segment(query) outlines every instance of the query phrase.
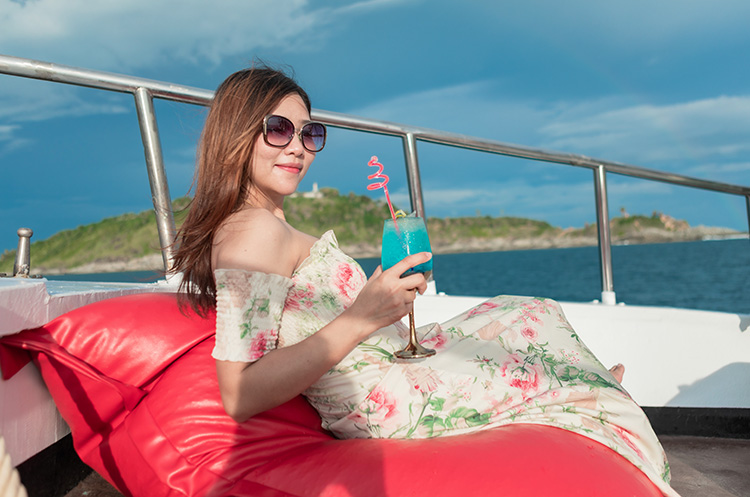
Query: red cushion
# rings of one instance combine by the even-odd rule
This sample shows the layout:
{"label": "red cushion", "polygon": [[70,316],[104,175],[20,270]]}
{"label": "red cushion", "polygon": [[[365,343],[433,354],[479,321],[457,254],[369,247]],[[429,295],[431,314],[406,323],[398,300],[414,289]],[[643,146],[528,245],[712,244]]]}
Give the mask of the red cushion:
{"label": "red cushion", "polygon": [[216,317],[212,314],[203,320],[186,308],[184,315],[176,304],[175,294],[155,294],[131,295],[102,301],[74,310],[61,316],[42,327],[50,333],[58,344],[74,356],[80,358],[106,376],[137,387],[145,386],[173,361],[197,343],[214,334]]}
{"label": "red cushion", "polygon": [[[639,496],[660,495],[650,481],[636,468],[609,448],[571,432],[544,426],[520,424],[464,436],[422,440],[337,440],[321,429],[319,417],[303,399],[298,398],[239,425],[223,413],[210,354],[209,341],[197,346],[167,371],[144,400],[113,436],[113,440],[126,439],[136,448],[144,463],[175,487],[191,495],[257,495],[260,488],[270,495],[386,496],[410,494],[409,488],[419,484],[417,495],[446,496],[465,495],[498,495],[498,488],[506,489],[510,495],[578,495]],[[141,487],[131,489],[134,495],[153,487],[158,481],[144,482]],[[133,481],[139,466],[131,466],[132,474],[120,474],[124,480]],[[240,494],[238,489],[252,484],[260,486],[249,493]],[[134,458],[131,452],[122,460]]]}
{"label": "red cushion", "polygon": [[[463,495],[557,495],[658,496],[658,490],[639,470],[609,448],[574,433],[550,427],[519,424],[469,435],[425,440],[336,440],[320,427],[320,419],[301,396],[238,425],[222,411],[211,351],[214,342],[204,336],[213,326],[213,319],[186,318],[179,313],[174,296],[149,294],[137,297],[123,297],[81,308],[35,331],[4,338],[5,345],[33,350],[43,376],[66,421],[70,424],[79,456],[126,495],[178,496],[344,496],[429,495],[433,497]],[[53,343],[58,338],[79,355]]]}

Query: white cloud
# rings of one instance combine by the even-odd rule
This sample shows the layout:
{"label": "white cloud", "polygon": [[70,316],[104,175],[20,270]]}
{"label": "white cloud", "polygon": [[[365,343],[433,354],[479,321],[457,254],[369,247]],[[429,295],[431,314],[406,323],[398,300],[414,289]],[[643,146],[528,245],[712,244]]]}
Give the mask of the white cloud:
{"label": "white cloud", "polygon": [[574,106],[540,129],[541,135],[548,137],[546,147],[602,156],[616,160],[633,160],[653,163],[681,159],[697,159],[729,157],[750,151],[750,144],[746,139],[750,131],[750,96],[722,96],[668,105],[641,105],[607,110],[583,116]]}
{"label": "white cloud", "polygon": [[[560,46],[596,43],[603,46],[615,47],[624,51],[641,50],[652,54],[665,46],[695,47],[701,44],[701,40],[710,39],[728,40],[747,37],[747,20],[750,15],[750,3],[743,0],[726,0],[716,3],[699,0],[632,0],[625,2],[593,2],[589,0],[569,0],[565,2],[550,2],[546,0],[528,0],[511,6],[506,3],[493,3],[491,7],[483,9],[482,15],[495,19],[499,26],[516,22],[520,19],[528,19],[523,28],[534,37],[550,40]],[[649,62],[658,61],[658,55],[650,55]]]}
{"label": "white cloud", "polygon": [[721,96],[663,105],[631,105],[623,98],[612,97],[572,102],[548,102],[500,97],[502,84],[486,81],[433,89],[402,95],[350,111],[350,113],[410,124],[427,126],[459,133],[550,150],[591,156],[613,161],[669,170],[676,161],[698,161],[716,163],[731,161],[750,152],[750,95]]}
{"label": "white cloud", "polygon": [[666,183],[635,179],[627,182],[617,182],[612,180],[608,181],[607,190],[609,195],[625,196],[632,195],[651,195],[658,196],[671,194],[676,187]]}
{"label": "white cloud", "polygon": [[30,145],[32,142],[30,139],[18,136],[20,130],[20,126],[0,126],[0,156],[6,153],[12,152]]}
{"label": "white cloud", "polygon": [[[521,180],[511,180],[504,182],[485,182],[458,190],[447,188],[433,188],[428,185],[424,186],[424,195],[428,203],[426,207],[429,216],[459,216],[474,215],[478,209],[483,214],[495,216],[500,215],[531,217],[547,220],[554,216],[556,222],[565,216],[582,211],[592,211],[594,205],[592,183],[580,182],[561,185],[552,183],[544,184],[534,184]],[[408,195],[400,193],[392,196],[408,205]],[[556,213],[550,217],[550,212]]]}
{"label": "white cloud", "polygon": [[[10,78],[3,76],[3,90],[0,94],[0,119],[7,121],[18,122],[39,121],[64,116],[79,116],[99,114],[118,114],[135,111],[131,99],[126,102],[120,99],[120,95],[109,95],[99,99],[82,98],[75,88],[69,86],[35,82],[31,84],[26,80]],[[104,96],[103,92],[97,95]]]}
{"label": "white cloud", "polygon": [[544,106],[540,102],[515,98],[502,98],[501,82],[491,81],[478,81],[469,83],[433,88],[422,91],[400,95],[362,107],[349,110],[348,113],[389,121],[444,130],[467,135],[512,142],[527,138],[543,123],[548,122],[555,114],[554,106]]}
{"label": "white cloud", "polygon": [[247,54],[263,48],[278,47],[295,52],[317,46],[309,41],[325,37],[326,27],[348,13],[395,4],[397,0],[371,0],[335,8],[317,5],[306,0],[277,0],[270,2],[235,0],[215,0],[209,3],[199,0],[131,0],[127,1],[101,0],[94,2],[83,0],[32,0],[22,3],[11,0],[0,0],[0,45],[5,53],[71,65],[124,72],[137,68],[149,67],[176,59],[194,64],[205,63],[217,65],[227,57]]}
{"label": "white cloud", "polygon": [[0,9],[5,13],[0,20],[0,42],[6,52],[34,58],[40,54],[47,59],[62,63],[120,71],[140,67],[145,67],[174,58],[195,62],[202,61],[217,63],[221,57],[254,47],[274,45],[282,40],[300,39],[315,21],[314,17],[302,12],[305,0],[282,0],[272,3],[263,2],[217,1],[211,3],[170,0],[151,2],[147,0],[88,2],[84,0],[34,0],[21,5],[7,0],[0,0]]}
{"label": "white cloud", "polygon": [[700,175],[708,173],[714,173],[718,172],[727,173],[750,173],[750,162],[729,162],[727,163],[707,163],[691,167],[687,170],[687,174],[696,175]]}
{"label": "white cloud", "polygon": [[17,137],[16,133],[19,128],[17,125],[0,125],[0,155],[22,147],[28,144],[28,140]]}
{"label": "white cloud", "polygon": [[[575,153],[737,184],[748,184],[749,163],[742,160],[750,148],[750,96],[722,96],[664,105],[631,105],[623,98],[603,98],[574,102],[552,102],[544,104],[530,100],[498,98],[497,84],[490,81],[439,88],[403,95],[351,111],[356,114],[418,125],[434,123],[433,127],[551,150]],[[595,219],[593,179],[578,168],[548,167],[533,161],[499,163],[491,157],[421,145],[419,151],[427,214],[440,217],[473,215],[478,211],[490,215],[515,215],[545,220],[559,226],[578,226]],[[673,200],[685,190],[665,183],[623,178],[616,174],[607,178],[610,206],[626,205],[636,213],[668,209],[678,212]],[[403,190],[391,194],[398,205],[408,205],[408,194]],[[453,172],[458,164],[466,168],[459,182]],[[442,177],[454,178],[454,185],[446,185]]]}
{"label": "white cloud", "polygon": [[17,126],[4,125],[0,125],[0,141],[4,141],[9,139],[13,130],[17,128]]}
{"label": "white cloud", "polygon": [[362,1],[343,5],[336,10],[337,14],[361,13],[384,7],[389,6],[407,3],[414,0],[364,0]]}
{"label": "white cloud", "polygon": [[0,127],[0,154],[33,145],[38,135],[27,132],[28,123],[61,117],[82,116],[104,114],[121,114],[129,112],[135,112],[131,97],[129,101],[123,101],[120,95],[105,95],[100,92],[96,98],[83,98],[79,90],[68,86],[45,83],[2,76],[2,90],[0,94],[0,122],[10,123]]}
{"label": "white cloud", "polygon": [[[216,0],[210,3],[198,0],[127,0],[104,0],[93,2],[82,0],[0,0],[0,45],[3,54],[124,74],[173,62],[200,65],[217,66],[227,58],[241,57],[243,63],[265,48],[279,47],[290,52],[313,50],[323,44],[312,42],[326,37],[330,27],[347,16],[413,0],[369,0],[332,7],[320,6],[307,0],[277,0],[273,2],[234,0]],[[79,99],[74,89],[2,76],[0,96],[0,118],[15,121],[43,120],[64,115],[121,113],[131,109],[129,101],[126,106]]]}
{"label": "white cloud", "polygon": [[[483,197],[488,194],[484,191],[472,188],[458,189],[439,189],[423,188],[423,193],[425,198],[438,199],[441,205],[452,207],[458,204],[470,203],[478,197]],[[389,193],[393,203],[402,206],[410,206],[410,200],[409,193],[403,188],[398,191]]]}

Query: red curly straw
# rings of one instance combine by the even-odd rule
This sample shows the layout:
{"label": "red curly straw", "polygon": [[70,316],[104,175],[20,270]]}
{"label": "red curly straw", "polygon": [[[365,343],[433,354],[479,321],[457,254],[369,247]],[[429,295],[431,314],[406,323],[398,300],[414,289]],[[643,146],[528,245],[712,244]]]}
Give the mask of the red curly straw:
{"label": "red curly straw", "polygon": [[387,186],[389,179],[388,175],[382,174],[383,166],[378,160],[377,156],[372,156],[367,166],[378,167],[378,171],[368,176],[368,180],[381,179],[382,181],[368,185],[367,190],[375,190],[381,188],[384,190],[386,198],[394,224],[396,221],[396,217],[390,198]]}

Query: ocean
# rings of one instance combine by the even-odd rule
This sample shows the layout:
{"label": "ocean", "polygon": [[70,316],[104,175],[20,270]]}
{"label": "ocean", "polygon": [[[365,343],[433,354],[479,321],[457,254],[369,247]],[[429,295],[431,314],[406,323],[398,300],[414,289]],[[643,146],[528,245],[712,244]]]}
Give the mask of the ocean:
{"label": "ocean", "polygon": [[[665,306],[750,314],[750,240],[729,240],[612,246],[614,288],[618,302],[634,305]],[[486,296],[509,294],[547,297],[560,301],[587,302],[601,298],[601,281],[597,246],[572,248],[435,255],[433,277],[438,291],[451,295]],[[159,278],[159,273],[148,271],[137,272],[50,276],[54,280],[149,282]],[[380,262],[375,258],[357,259],[369,277]]]}

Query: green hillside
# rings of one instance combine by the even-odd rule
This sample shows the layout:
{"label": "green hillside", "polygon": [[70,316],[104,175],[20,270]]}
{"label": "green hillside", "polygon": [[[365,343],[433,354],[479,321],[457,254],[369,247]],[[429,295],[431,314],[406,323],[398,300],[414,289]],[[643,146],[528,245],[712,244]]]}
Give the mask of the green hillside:
{"label": "green hillside", "polygon": [[[159,242],[154,211],[150,210],[136,214],[130,213],[105,219],[95,223],[60,232],[45,240],[33,241],[31,245],[32,267],[33,271],[55,269],[64,270],[74,268],[92,262],[110,262],[134,259],[159,252]],[[14,250],[5,252],[0,258],[0,272],[12,273],[15,254]],[[188,199],[182,198],[172,202],[178,220],[184,219],[184,212],[179,213],[187,205]]]}
{"label": "green hillside", "polygon": [[310,198],[298,197],[288,198],[285,203],[284,210],[288,222],[297,229],[314,236],[319,236],[329,229],[333,229],[339,241],[342,245],[373,242],[373,238],[381,236],[383,219],[389,215],[389,210],[384,201],[375,201],[369,197],[352,193],[345,195],[340,195],[337,190],[330,188],[324,188],[320,190],[323,198]]}
{"label": "green hillside", "polygon": [[[153,210],[131,213],[105,219],[99,222],[60,232],[45,240],[34,241],[31,246],[33,272],[63,272],[91,263],[111,263],[128,261],[159,253],[157,229]],[[428,228],[433,248],[438,253],[448,251],[503,250],[505,247],[488,245],[488,241],[507,240],[522,240],[533,247],[535,240],[546,242],[538,246],[569,246],[595,243],[596,225],[588,225],[584,228],[563,230],[545,222],[515,217],[485,217],[428,218]],[[340,195],[335,189],[323,188],[319,198],[296,197],[287,199],[284,211],[291,225],[317,237],[330,228],[334,230],[341,245],[364,247],[369,255],[378,248],[383,220],[390,214],[384,202],[356,194]],[[656,241],[671,241],[663,237],[689,231],[688,224],[655,212],[651,217],[625,214],[611,221],[612,236],[614,240],[631,238],[637,242],[648,241],[637,237],[649,232],[652,240],[656,232],[661,238]],[[11,273],[16,251],[6,251],[0,258],[0,272]],[[184,217],[189,198],[180,198],[173,202],[178,226]]]}
{"label": "green hillside", "polygon": [[[139,213],[130,213],[104,219],[96,223],[60,232],[45,240],[33,241],[31,247],[33,271],[56,270],[68,270],[88,263],[125,261],[159,253],[159,240],[153,209]],[[389,214],[384,202],[375,201],[368,197],[351,194],[340,196],[336,190],[323,188],[321,192],[323,197],[318,199],[298,197],[286,199],[285,210],[288,221],[297,228],[317,237],[329,229],[334,229],[341,244],[369,243],[381,234],[383,218]],[[15,250],[5,252],[0,258],[0,272],[11,273],[15,256]],[[189,198],[180,198],[173,202],[178,228],[185,215],[184,209],[188,204]]]}

